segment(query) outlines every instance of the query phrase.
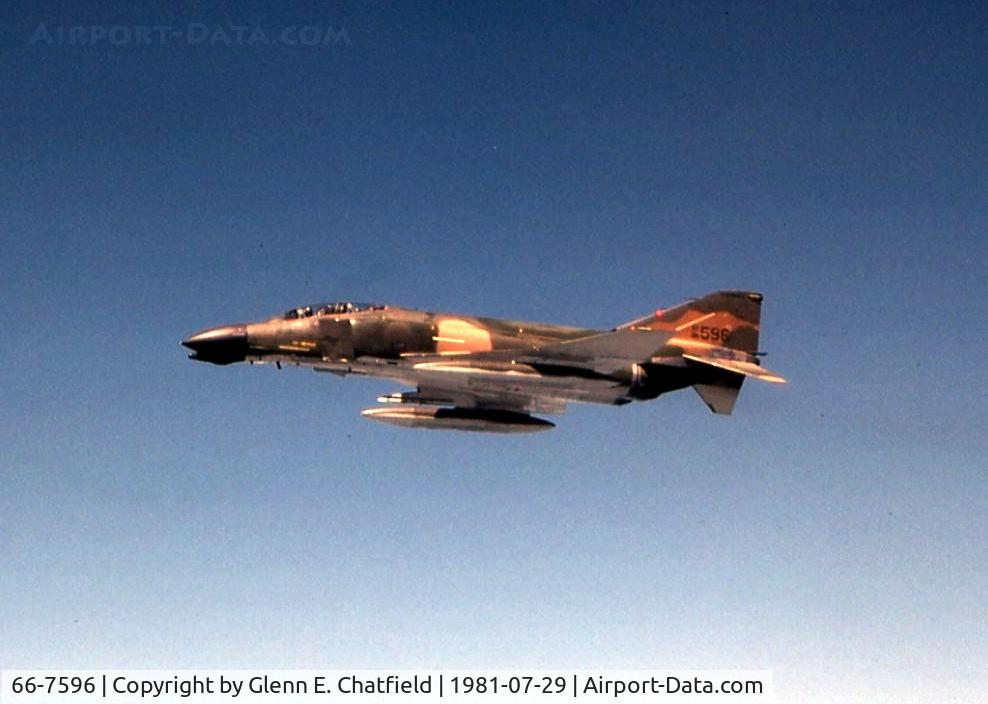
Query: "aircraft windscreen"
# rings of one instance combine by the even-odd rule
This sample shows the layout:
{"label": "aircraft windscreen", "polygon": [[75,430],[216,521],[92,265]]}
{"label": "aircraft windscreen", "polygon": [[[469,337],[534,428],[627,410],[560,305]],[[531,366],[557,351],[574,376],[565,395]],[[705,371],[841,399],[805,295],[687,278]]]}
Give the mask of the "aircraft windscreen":
{"label": "aircraft windscreen", "polygon": [[314,314],[311,306],[305,306],[287,311],[284,315],[284,320],[292,320],[310,317]]}
{"label": "aircraft windscreen", "polygon": [[305,318],[315,315],[325,315],[348,314],[369,310],[383,310],[386,306],[380,304],[353,302],[334,302],[301,307],[289,310],[284,315],[284,320],[291,320]]}

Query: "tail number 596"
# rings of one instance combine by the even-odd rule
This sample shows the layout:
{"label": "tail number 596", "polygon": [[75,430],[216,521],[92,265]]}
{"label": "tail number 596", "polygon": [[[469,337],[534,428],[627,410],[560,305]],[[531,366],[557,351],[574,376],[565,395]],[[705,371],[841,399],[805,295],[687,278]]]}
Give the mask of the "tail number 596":
{"label": "tail number 596", "polygon": [[714,342],[724,342],[731,333],[731,328],[722,328],[703,325],[691,325],[691,338]]}

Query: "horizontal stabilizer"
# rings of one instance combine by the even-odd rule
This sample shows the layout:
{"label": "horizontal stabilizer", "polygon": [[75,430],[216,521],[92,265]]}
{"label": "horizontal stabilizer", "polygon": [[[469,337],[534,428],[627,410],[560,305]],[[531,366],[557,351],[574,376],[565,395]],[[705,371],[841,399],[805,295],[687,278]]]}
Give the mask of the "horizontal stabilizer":
{"label": "horizontal stabilizer", "polygon": [[735,387],[707,384],[695,384],[693,388],[712,412],[717,414],[730,415],[732,411],[740,391],[740,383]]}
{"label": "horizontal stabilizer", "polygon": [[684,353],[681,357],[685,359],[757,379],[761,381],[772,383],[787,383],[784,378],[765,369],[754,363],[730,359],[715,358]]}

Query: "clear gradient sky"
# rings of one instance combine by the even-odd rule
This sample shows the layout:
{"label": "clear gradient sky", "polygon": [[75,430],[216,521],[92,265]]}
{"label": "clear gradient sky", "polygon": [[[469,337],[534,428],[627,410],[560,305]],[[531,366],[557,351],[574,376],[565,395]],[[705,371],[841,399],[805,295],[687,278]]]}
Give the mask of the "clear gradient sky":
{"label": "clear gradient sky", "polygon": [[[654,3],[619,9],[608,3],[311,3],[285,14],[251,2],[230,10],[192,3],[174,12],[143,3],[83,6],[19,2],[0,7],[0,312],[4,357],[0,372],[0,666],[157,667],[772,667],[781,702],[981,702],[988,688],[988,316],[988,14],[983,3]],[[721,287],[764,291],[762,338],[767,367],[789,378],[787,388],[748,383],[731,418],[713,416],[690,390],[626,408],[572,406],[551,433],[514,437],[409,431],[368,423],[358,413],[393,384],[285,370],[194,364],[177,342],[203,326],[260,318],[301,303],[347,299],[604,327]],[[259,27],[270,37],[302,24],[346,30],[347,40],[319,47],[154,41],[151,45],[30,42],[42,22],[50,32],[75,25]]]}

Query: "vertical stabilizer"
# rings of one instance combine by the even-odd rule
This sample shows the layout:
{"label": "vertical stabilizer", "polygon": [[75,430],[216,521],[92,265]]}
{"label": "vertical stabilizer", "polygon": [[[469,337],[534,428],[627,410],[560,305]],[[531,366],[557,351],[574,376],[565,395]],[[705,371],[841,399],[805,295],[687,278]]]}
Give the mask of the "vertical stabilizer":
{"label": "vertical stabilizer", "polygon": [[761,303],[763,298],[760,293],[748,291],[719,291],[655,313],[620,326],[619,330],[628,328],[670,332],[674,335],[671,343],[682,342],[688,346],[692,343],[704,346],[719,346],[752,354],[758,351]]}

